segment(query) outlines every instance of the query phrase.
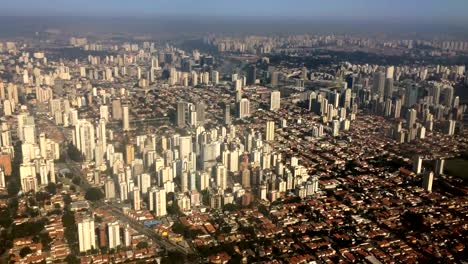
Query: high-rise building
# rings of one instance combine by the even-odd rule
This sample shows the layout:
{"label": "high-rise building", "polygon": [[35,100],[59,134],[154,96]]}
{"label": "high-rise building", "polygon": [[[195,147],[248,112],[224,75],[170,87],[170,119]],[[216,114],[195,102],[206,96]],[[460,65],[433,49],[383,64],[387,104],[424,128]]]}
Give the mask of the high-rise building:
{"label": "high-rise building", "polygon": [[164,216],[167,214],[166,207],[166,192],[164,188],[161,188],[153,187],[149,190],[148,195],[148,204],[149,210],[154,212],[155,216]]}
{"label": "high-rise building", "polygon": [[271,74],[270,80],[270,84],[272,87],[276,87],[278,86],[279,78],[279,73],[277,71],[273,71]]}
{"label": "high-rise building", "polygon": [[394,79],[392,78],[387,78],[385,82],[384,97],[385,99],[390,98],[393,96],[394,88]]}
{"label": "high-rise building", "polygon": [[432,192],[432,188],[434,176],[434,173],[431,171],[427,173],[423,176],[423,187],[426,191],[431,192]]}
{"label": "high-rise building", "polygon": [[417,86],[413,85],[406,87],[405,94],[405,107],[411,107],[417,103],[418,101],[419,92],[419,88]]}
{"label": "high-rise building", "polygon": [[122,120],[122,107],[120,99],[116,99],[112,101],[112,118],[115,120]]}
{"label": "high-rise building", "polygon": [[190,136],[181,136],[183,137],[179,137],[179,158],[182,159],[189,158],[189,156],[192,151],[192,137]]}
{"label": "high-rise building", "polygon": [[446,134],[451,136],[455,134],[456,125],[456,121],[454,120],[447,120],[446,125]]}
{"label": "high-rise building", "polygon": [[241,175],[241,183],[244,188],[250,188],[250,170],[246,168],[242,170]]}
{"label": "high-rise building", "polygon": [[440,175],[444,174],[444,170],[445,160],[443,159],[437,159],[435,162],[435,173],[436,175]]}
{"label": "high-rise building", "polygon": [[140,191],[139,187],[135,186],[133,189],[133,208],[136,212],[137,211],[141,210],[141,206]]}
{"label": "high-rise building", "polygon": [[133,144],[127,144],[125,147],[125,161],[127,165],[132,164],[135,158],[135,150]]}
{"label": "high-rise building", "polygon": [[140,190],[143,195],[146,195],[151,185],[151,175],[147,173],[143,173],[139,175],[137,181],[138,179],[138,186]]}
{"label": "high-rise building", "polygon": [[225,104],[224,115],[224,124],[226,125],[230,125],[231,123],[231,117],[230,113],[231,109],[230,110],[231,106],[227,103]]}
{"label": "high-rise building", "polygon": [[275,128],[275,124],[274,121],[267,121],[266,125],[266,129],[265,140],[268,141],[273,141],[274,139]]}
{"label": "high-rise building", "polygon": [[249,99],[243,98],[239,101],[238,108],[238,117],[242,119],[250,116],[250,101],[248,100]]}
{"label": "high-rise building", "polygon": [[109,115],[108,106],[106,105],[101,105],[100,108],[100,119],[104,119],[107,122],[109,119]]}
{"label": "high-rise building", "polygon": [[218,189],[222,190],[223,192],[227,187],[227,171],[226,167],[222,164],[217,164],[216,167],[216,182]]}
{"label": "high-rise building", "polygon": [[117,248],[117,247],[121,245],[120,233],[120,229],[119,222],[117,221],[106,224],[108,225],[108,240],[109,246],[108,244],[109,249]]}
{"label": "high-rise building", "polygon": [[177,126],[180,127],[185,127],[186,121],[186,103],[184,102],[178,102],[177,105]]}
{"label": "high-rise building", "polygon": [[382,97],[384,95],[385,79],[385,73],[378,71],[380,72],[375,72],[373,76],[373,92],[374,94],[378,94]]}
{"label": "high-rise building", "polygon": [[122,108],[123,119],[122,123],[123,129],[124,131],[128,131],[130,130],[129,117],[129,106],[127,105],[123,105]]}
{"label": "high-rise building", "polygon": [[204,124],[205,120],[205,109],[206,107],[204,103],[202,102],[200,102],[195,105],[196,111],[196,119],[198,124]]}
{"label": "high-rise building", "polygon": [[115,184],[113,179],[109,177],[106,181],[105,184],[105,195],[106,199],[114,199],[116,196],[115,188]]}
{"label": "high-rise building", "polygon": [[412,128],[416,122],[417,115],[417,111],[414,109],[408,109],[407,116],[407,126],[408,128]]}
{"label": "high-rise building", "polygon": [[301,79],[304,80],[308,80],[308,69],[304,66],[303,68],[302,66],[301,75]]}
{"label": "high-rise building", "polygon": [[95,149],[95,136],[94,127],[89,121],[80,119],[75,126],[75,130],[73,132],[73,143],[77,148],[83,154],[85,158],[89,161],[94,159]]}
{"label": "high-rise building", "polygon": [[429,90],[431,95],[433,99],[433,104],[435,105],[439,105],[440,101],[441,89],[441,87],[437,85],[435,85]]}
{"label": "high-rise building", "polygon": [[250,65],[247,70],[247,76],[246,81],[247,85],[251,85],[255,84],[256,80],[256,69],[255,65]]}
{"label": "high-rise building", "polygon": [[219,72],[217,71],[212,71],[212,83],[216,85],[217,84],[219,83]]}
{"label": "high-rise building", "polygon": [[273,111],[280,109],[280,97],[281,99],[280,91],[272,91],[270,97],[270,110]]}
{"label": "high-rise building", "polygon": [[393,81],[394,75],[394,66],[390,66],[386,68],[386,79],[392,79]]}
{"label": "high-rise building", "polygon": [[420,174],[422,171],[422,164],[423,160],[421,156],[416,156],[414,159],[413,167],[413,171],[417,174]]}
{"label": "high-rise building", "polygon": [[444,105],[448,107],[448,108],[452,108],[453,106],[452,101],[453,103],[454,92],[454,88],[452,87],[447,87],[443,90],[444,100]]}
{"label": "high-rise building", "polygon": [[335,137],[339,136],[340,126],[341,125],[339,120],[333,120],[332,123],[332,136]]}
{"label": "high-rise building", "polygon": [[398,100],[395,100],[394,113],[393,117],[396,119],[396,118],[400,118],[401,113],[401,109],[402,103],[400,99],[396,99]]}
{"label": "high-rise building", "polygon": [[80,252],[85,252],[89,250],[97,248],[96,247],[95,234],[94,221],[91,217],[87,217],[83,219],[81,219],[78,223],[78,230],[79,246]]}

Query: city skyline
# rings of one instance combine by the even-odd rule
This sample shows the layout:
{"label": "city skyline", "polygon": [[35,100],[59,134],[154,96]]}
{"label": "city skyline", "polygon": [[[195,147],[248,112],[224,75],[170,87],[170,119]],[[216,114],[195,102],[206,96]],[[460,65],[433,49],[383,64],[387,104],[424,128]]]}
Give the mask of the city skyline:
{"label": "city skyline", "polygon": [[0,5],[0,263],[159,263],[163,264],[208,263],[216,264],[279,263],[462,263],[468,259],[468,174],[468,26],[465,1],[381,1],[359,0],[233,1],[105,0],[95,1],[21,0]]}

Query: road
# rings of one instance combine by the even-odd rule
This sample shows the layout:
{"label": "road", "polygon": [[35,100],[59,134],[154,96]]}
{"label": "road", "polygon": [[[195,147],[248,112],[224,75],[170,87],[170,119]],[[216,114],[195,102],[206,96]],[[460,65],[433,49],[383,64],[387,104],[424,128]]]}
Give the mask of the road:
{"label": "road", "polygon": [[145,226],[140,222],[126,215],[117,207],[111,204],[107,204],[100,201],[95,203],[95,205],[108,211],[112,213],[116,217],[123,223],[128,224],[134,229],[140,233],[145,235],[151,239],[156,243],[162,247],[169,251],[178,251],[184,254],[194,253],[190,248],[189,248],[168,240],[164,238],[152,229]]}

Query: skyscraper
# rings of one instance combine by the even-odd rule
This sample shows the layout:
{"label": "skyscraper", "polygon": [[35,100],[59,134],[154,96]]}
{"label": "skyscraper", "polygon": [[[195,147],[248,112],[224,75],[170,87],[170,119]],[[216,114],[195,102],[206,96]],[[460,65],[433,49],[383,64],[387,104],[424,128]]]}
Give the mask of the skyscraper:
{"label": "skyscraper", "polygon": [[413,166],[413,170],[416,174],[420,174],[422,171],[422,164],[423,160],[421,156],[415,156]]}
{"label": "skyscraper", "polygon": [[139,187],[135,186],[133,189],[133,207],[135,211],[137,211],[141,210],[141,206],[140,191]]}
{"label": "skyscraper", "polygon": [[444,105],[450,108],[451,108],[454,106],[452,105],[454,93],[454,88],[452,87],[447,87],[443,90],[444,100]]}
{"label": "skyscraper", "polygon": [[94,159],[95,147],[95,136],[94,127],[89,121],[80,119],[75,126],[75,130],[73,132],[73,143],[83,155],[89,161]]}
{"label": "skyscraper", "polygon": [[112,118],[115,120],[121,120],[122,118],[122,107],[120,99],[116,99],[112,101]]}
{"label": "skyscraper", "polygon": [[405,96],[405,106],[407,107],[411,107],[414,105],[418,102],[419,89],[417,86],[413,85],[410,85],[412,86],[406,87]]}
{"label": "skyscraper", "polygon": [[115,188],[115,184],[113,179],[109,177],[108,177],[105,183],[105,195],[106,199],[114,199],[116,197]]}
{"label": "skyscraper", "polygon": [[216,85],[217,84],[219,83],[219,72],[217,71],[212,71],[212,83]]}
{"label": "skyscraper", "polygon": [[79,246],[80,252],[85,252],[94,248],[96,248],[95,234],[94,221],[91,217],[87,217],[78,222],[78,230]]}
{"label": "skyscraper", "polygon": [[182,102],[178,102],[177,105],[177,126],[181,128],[184,127],[185,127],[186,121],[185,119],[186,115],[186,103]]}
{"label": "skyscraper", "polygon": [[407,116],[407,126],[408,128],[412,128],[416,122],[417,115],[417,111],[414,109],[408,109]]}
{"label": "skyscraper", "polygon": [[118,221],[116,221],[114,222],[108,223],[108,240],[109,246],[108,244],[109,249],[112,249],[117,247],[120,246],[121,242],[120,235],[120,227]]}
{"label": "skyscraper", "polygon": [[266,129],[265,140],[268,141],[273,141],[274,139],[275,125],[274,121],[267,121],[266,125]]}
{"label": "skyscraper", "polygon": [[279,78],[279,73],[277,71],[273,71],[271,74],[270,79],[270,83],[271,87],[276,87],[278,86]]}
{"label": "skyscraper", "polygon": [[226,167],[222,164],[217,164],[216,167],[216,183],[218,188],[223,191],[227,188],[227,171]]}
{"label": "skyscraper", "polygon": [[380,72],[375,72],[373,76],[373,93],[376,94],[377,92],[382,98],[384,94],[385,78],[385,73],[378,71]]}
{"label": "skyscraper", "polygon": [[227,103],[225,104],[224,115],[224,124],[226,125],[230,125],[231,123],[231,117],[230,113],[231,109],[230,111],[231,106]]}
{"label": "skyscraper", "polygon": [[202,102],[200,102],[195,105],[196,111],[196,117],[198,124],[204,124],[205,120],[205,109],[206,107],[204,103]]}
{"label": "skyscraper", "polygon": [[387,99],[387,98],[391,98],[393,94],[394,86],[394,79],[392,78],[387,78],[385,82],[384,98]]}
{"label": "skyscraper", "polygon": [[426,191],[431,192],[432,192],[432,187],[433,183],[434,173],[431,171],[427,173],[423,176],[423,187]]}
{"label": "skyscraper", "polygon": [[247,85],[250,85],[255,84],[256,80],[256,66],[254,65],[250,65],[247,70],[247,77],[246,81]]}
{"label": "skyscraper", "polygon": [[270,110],[273,111],[280,109],[280,100],[281,94],[280,96],[280,91],[272,91],[270,97]]}
{"label": "skyscraper", "polygon": [[123,118],[123,130],[126,131],[130,130],[129,117],[129,107],[128,105],[124,105],[122,106]]}
{"label": "skyscraper", "polygon": [[249,117],[250,115],[250,102],[248,99],[244,98],[243,98],[239,101],[238,110],[238,117],[242,119],[242,118]]}

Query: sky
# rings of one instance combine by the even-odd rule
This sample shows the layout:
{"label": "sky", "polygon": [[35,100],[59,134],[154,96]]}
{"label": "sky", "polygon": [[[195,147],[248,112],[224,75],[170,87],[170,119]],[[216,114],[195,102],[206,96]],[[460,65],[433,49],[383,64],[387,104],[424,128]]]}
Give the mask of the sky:
{"label": "sky", "polygon": [[0,7],[0,15],[49,16],[128,16],[132,17],[163,16],[253,17],[260,17],[314,19],[351,19],[368,20],[383,19],[392,20],[392,19],[436,21],[468,21],[468,0],[1,0]]}

